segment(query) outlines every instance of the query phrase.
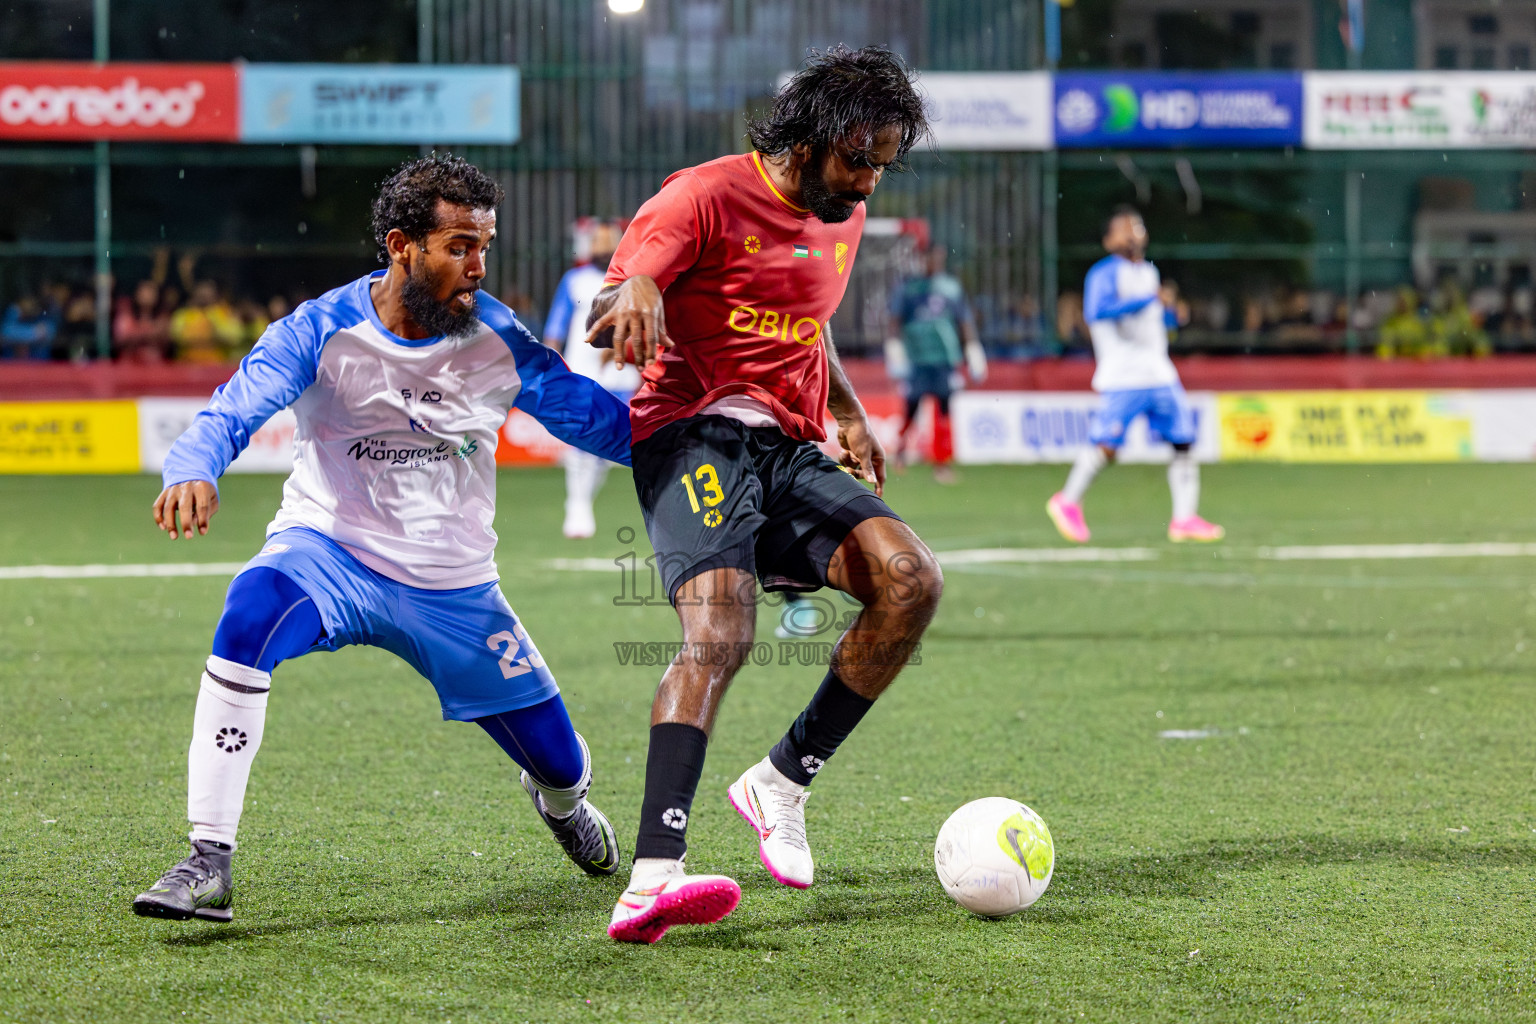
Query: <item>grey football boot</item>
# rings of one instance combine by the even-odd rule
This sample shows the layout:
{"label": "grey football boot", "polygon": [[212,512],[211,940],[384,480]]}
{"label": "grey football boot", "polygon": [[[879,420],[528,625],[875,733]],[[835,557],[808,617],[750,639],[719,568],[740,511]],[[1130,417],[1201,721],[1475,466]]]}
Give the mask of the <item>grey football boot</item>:
{"label": "grey football boot", "polygon": [[187,920],[194,917],[219,922],[232,921],[232,900],[233,890],[231,868],[232,852],[217,844],[194,840],[191,854],[166,872],[150,889],[136,896],[133,902],[133,910],[137,915],[175,920]]}
{"label": "grey football boot", "polygon": [[575,811],[569,817],[557,818],[548,813],[540,786],[524,770],[520,776],[521,784],[532,800],[536,810],[571,860],[586,873],[596,876],[612,875],[618,870],[621,854],[613,828],[605,815],[585,799],[591,783],[591,756],[584,739],[577,734],[585,763],[583,775],[577,785],[568,790],[552,791],[576,796],[578,801]]}

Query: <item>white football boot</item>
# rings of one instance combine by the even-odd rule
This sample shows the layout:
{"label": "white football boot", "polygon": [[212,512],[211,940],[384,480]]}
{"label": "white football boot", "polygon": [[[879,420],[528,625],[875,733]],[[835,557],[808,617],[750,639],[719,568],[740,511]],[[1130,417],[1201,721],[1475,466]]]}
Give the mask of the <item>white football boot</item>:
{"label": "white football boot", "polygon": [[728,788],[728,796],[734,808],[758,832],[760,859],[772,877],[782,884],[801,889],[808,888],[813,882],[814,866],[806,834],[804,807],[809,795],[808,789],[785,778],[766,757],[762,761],[751,767]]}
{"label": "white football boot", "polygon": [[608,930],[609,936],[617,941],[655,943],[671,926],[685,924],[709,924],[724,919],[738,904],[742,893],[736,881],[724,876],[686,874],[680,861],[636,863],[629,886],[616,903]]}

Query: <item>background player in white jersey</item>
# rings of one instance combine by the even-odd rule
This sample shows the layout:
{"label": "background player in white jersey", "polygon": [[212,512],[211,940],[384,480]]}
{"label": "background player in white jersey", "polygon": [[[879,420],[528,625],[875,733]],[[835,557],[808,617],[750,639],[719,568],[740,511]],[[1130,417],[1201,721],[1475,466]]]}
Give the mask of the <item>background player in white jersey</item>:
{"label": "background player in white jersey", "polygon": [[[566,272],[559,283],[544,327],[543,340],[550,346],[562,351],[568,366],[577,373],[593,379],[626,404],[640,384],[639,371],[632,366],[619,367],[614,364],[611,350],[600,350],[586,344],[586,321],[593,299],[603,287],[603,281],[621,233],[609,224],[600,224],[591,232],[590,259]],[[567,538],[578,539],[594,537],[596,530],[593,502],[606,477],[610,463],[606,459],[574,448],[565,455],[566,499],[563,532]]]}
{"label": "background player in white jersey", "polygon": [[1106,221],[1102,242],[1109,255],[1092,266],[1085,280],[1084,315],[1090,330],[1097,365],[1091,387],[1103,397],[1090,426],[1090,446],[1079,455],[1062,490],[1048,500],[1047,511],[1063,538],[1083,544],[1091,538],[1080,503],[1097,472],[1114,459],[1132,420],[1145,415],[1151,429],[1174,447],[1168,474],[1173,509],[1167,536],[1174,541],[1220,541],[1225,530],[1198,516],[1199,469],[1191,450],[1196,438],[1194,417],[1168,353],[1168,338],[1162,284],[1156,267],[1145,259],[1148,236],[1142,217],[1133,207],[1118,207]]}
{"label": "background player in white jersey", "polygon": [[140,916],[227,921],[232,918],[231,860],[252,760],[260,744],[274,666],[308,652],[364,643],[394,652],[433,683],[446,719],[476,721],[522,766],[522,785],[568,855],[589,874],[613,874],[620,856],[609,821],[585,800],[591,778],[591,755],[571,724],[553,677],[498,587],[494,552],[495,447],[498,432],[513,405],[536,417],[555,437],[627,465],[631,435],[626,407],[590,379],[572,373],[497,300],[477,296],[503,190],[463,159],[435,155],[406,164],[384,183],[373,209],[374,233],[388,267],[328,293],[273,324],[168,454],[153,517],[172,539],[206,533],[219,499],[214,483],[270,415],[290,404],[297,415],[293,470],[263,548],[232,581],[200,684],[189,754],[188,806],[192,852],[133,902]]}

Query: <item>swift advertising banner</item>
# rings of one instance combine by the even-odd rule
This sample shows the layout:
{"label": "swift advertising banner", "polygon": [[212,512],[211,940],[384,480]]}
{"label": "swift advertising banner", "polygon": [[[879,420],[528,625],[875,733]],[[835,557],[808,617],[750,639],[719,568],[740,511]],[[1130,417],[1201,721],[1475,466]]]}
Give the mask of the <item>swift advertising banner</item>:
{"label": "swift advertising banner", "polygon": [[518,70],[510,66],[251,64],[242,68],[240,138],[246,142],[421,143],[511,144],[519,139]]}
{"label": "swift advertising banner", "polygon": [[1536,148],[1536,73],[1440,72],[1315,72],[1304,75],[1305,115],[1304,144],[1310,148],[1353,149],[1422,148]]}
{"label": "swift advertising banner", "polygon": [[1059,148],[1285,147],[1302,144],[1302,77],[1297,73],[1206,74],[1196,73],[1090,73],[1066,72],[1055,75],[1055,139]]}
{"label": "swift advertising banner", "polygon": [[934,143],[939,149],[1029,151],[1049,150],[1054,143],[1051,76],[1044,72],[1017,73],[924,73],[919,84],[929,103]]}
{"label": "swift advertising banner", "polygon": [[106,140],[237,141],[239,100],[236,67],[229,64],[161,64],[61,62],[0,62],[0,139],[67,141]]}

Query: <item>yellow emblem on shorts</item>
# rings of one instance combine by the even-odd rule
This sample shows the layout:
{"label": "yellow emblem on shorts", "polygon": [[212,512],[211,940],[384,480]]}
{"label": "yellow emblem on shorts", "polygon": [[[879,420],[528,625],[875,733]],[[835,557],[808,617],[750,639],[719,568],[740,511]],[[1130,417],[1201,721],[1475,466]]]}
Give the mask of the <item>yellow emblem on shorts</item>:
{"label": "yellow emblem on shorts", "polygon": [[849,246],[845,243],[840,241],[835,243],[834,250],[834,256],[837,274],[842,275],[846,269],[848,258]]}

